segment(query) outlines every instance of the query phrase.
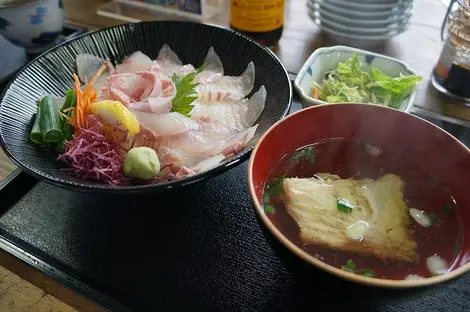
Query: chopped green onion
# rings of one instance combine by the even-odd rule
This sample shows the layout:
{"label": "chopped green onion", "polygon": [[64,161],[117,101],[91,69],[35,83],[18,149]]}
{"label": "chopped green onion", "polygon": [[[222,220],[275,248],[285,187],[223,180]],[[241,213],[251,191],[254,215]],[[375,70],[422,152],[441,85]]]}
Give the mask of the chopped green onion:
{"label": "chopped green onion", "polygon": [[337,207],[339,211],[346,213],[351,213],[354,208],[354,206],[352,203],[345,199],[339,198],[337,201]]}
{"label": "chopped green onion", "polygon": [[345,271],[359,275],[361,275],[367,277],[374,278],[376,275],[374,271],[369,269],[357,269],[356,265],[352,259],[349,259],[344,266],[341,267],[342,270]]}
{"label": "chopped green onion", "polygon": [[59,114],[54,99],[50,96],[45,96],[39,103],[40,108],[39,112],[41,113],[40,120],[40,126],[43,136],[43,140],[46,142],[58,142],[63,140],[63,135],[60,120]]}
{"label": "chopped green onion", "polygon": [[45,143],[43,139],[43,136],[40,125],[41,125],[41,121],[40,120],[42,115],[40,112],[40,107],[38,104],[37,109],[37,113],[35,114],[34,123],[32,129],[30,133],[30,140],[34,143],[40,145]]}

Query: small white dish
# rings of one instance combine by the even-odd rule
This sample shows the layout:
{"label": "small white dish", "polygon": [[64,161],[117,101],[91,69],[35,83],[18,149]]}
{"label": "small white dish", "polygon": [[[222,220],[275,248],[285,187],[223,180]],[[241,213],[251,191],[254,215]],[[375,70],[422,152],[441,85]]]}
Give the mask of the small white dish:
{"label": "small white dish", "polygon": [[[326,102],[316,99],[311,96],[313,90],[314,82],[321,83],[324,79],[327,72],[336,68],[338,62],[344,62],[358,52],[359,59],[365,66],[366,70],[370,70],[375,67],[379,69],[388,76],[397,77],[401,74],[406,75],[416,75],[415,71],[411,69],[408,65],[396,59],[383,55],[367,51],[346,46],[332,46],[315,50],[301,68],[294,82],[294,87],[299,96],[304,107],[326,104]],[[413,89],[409,97],[404,100],[398,109],[407,113],[411,110],[416,93],[417,84]]]}

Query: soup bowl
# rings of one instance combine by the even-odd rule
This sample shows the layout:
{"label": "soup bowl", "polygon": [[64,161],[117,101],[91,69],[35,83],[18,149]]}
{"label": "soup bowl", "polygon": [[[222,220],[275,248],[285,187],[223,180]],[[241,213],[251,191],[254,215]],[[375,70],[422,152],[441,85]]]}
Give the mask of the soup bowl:
{"label": "soup bowl", "polygon": [[[440,128],[425,120],[407,113],[385,107],[366,104],[340,104],[321,105],[307,108],[292,114],[278,122],[261,137],[251,154],[248,172],[250,193],[257,213],[261,221],[278,240],[293,253],[315,267],[347,280],[365,285],[392,288],[408,288],[433,285],[454,279],[470,269],[470,194],[467,189],[470,182],[470,150],[455,138]],[[370,178],[369,183],[387,175],[403,181],[403,186],[395,197],[401,204],[401,213],[388,218],[388,222],[403,221],[403,229],[415,243],[415,263],[410,266],[394,260],[386,262],[376,258],[377,253],[365,255],[361,243],[368,240],[366,232],[345,250],[349,242],[332,246],[324,236],[331,228],[320,228],[315,232],[306,233],[306,227],[314,228],[315,216],[328,210],[311,210],[326,203],[308,202],[312,197],[308,195],[300,205],[295,193],[300,190],[291,188],[295,179],[283,180],[279,178],[311,178],[320,181],[320,172],[327,179],[326,173],[338,175],[341,181],[356,181]],[[338,207],[328,211],[328,218],[350,212],[357,208],[350,204],[342,205],[338,199]],[[374,204],[371,199],[369,205],[388,211],[388,198],[368,197],[378,199]],[[304,151],[310,151],[302,154],[309,163],[291,164]],[[348,228],[337,227],[337,232],[347,239]],[[372,229],[384,220],[379,217],[378,221],[367,219]],[[391,246],[390,237],[384,235],[382,245]],[[322,191],[318,189],[303,189],[304,195]],[[416,212],[426,215],[428,223],[416,216]],[[284,181],[277,187],[277,196],[274,192],[275,184],[271,181]],[[314,247],[325,240],[328,247]],[[390,252],[396,255],[401,244]],[[451,204],[444,202],[449,197]],[[302,218],[309,215],[308,221]]]}

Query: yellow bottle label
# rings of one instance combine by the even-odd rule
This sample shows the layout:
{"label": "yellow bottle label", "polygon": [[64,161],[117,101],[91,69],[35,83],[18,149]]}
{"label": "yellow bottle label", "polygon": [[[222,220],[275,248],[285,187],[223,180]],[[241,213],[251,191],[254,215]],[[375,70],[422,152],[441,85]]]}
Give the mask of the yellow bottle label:
{"label": "yellow bottle label", "polygon": [[274,30],[283,26],[284,20],[284,0],[231,0],[231,26],[239,30],[250,32],[265,32]]}

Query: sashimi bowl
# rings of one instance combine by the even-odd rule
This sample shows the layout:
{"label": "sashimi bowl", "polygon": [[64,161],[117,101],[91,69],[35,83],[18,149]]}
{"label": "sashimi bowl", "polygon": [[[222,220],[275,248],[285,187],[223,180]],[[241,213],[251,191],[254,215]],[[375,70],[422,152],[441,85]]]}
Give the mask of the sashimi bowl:
{"label": "sashimi bowl", "polygon": [[[394,109],[369,104],[339,103],[310,107],[290,115],[277,123],[259,140],[252,153],[249,164],[249,188],[255,208],[262,222],[279,241],[292,252],[315,267],[346,280],[365,285],[392,288],[409,288],[434,285],[455,279],[470,270],[470,198],[467,186],[470,182],[470,150],[447,132],[423,119]],[[420,133],[416,137],[409,133]]]}
{"label": "sashimi bowl", "polygon": [[3,149],[13,162],[26,172],[49,183],[72,190],[123,193],[134,192],[160,191],[185,185],[216,175],[246,160],[259,137],[276,122],[286,115],[290,107],[292,90],[286,69],[271,51],[245,36],[225,28],[192,22],[158,21],[122,25],[89,33],[48,50],[22,69],[5,89],[0,101],[0,141]]}

